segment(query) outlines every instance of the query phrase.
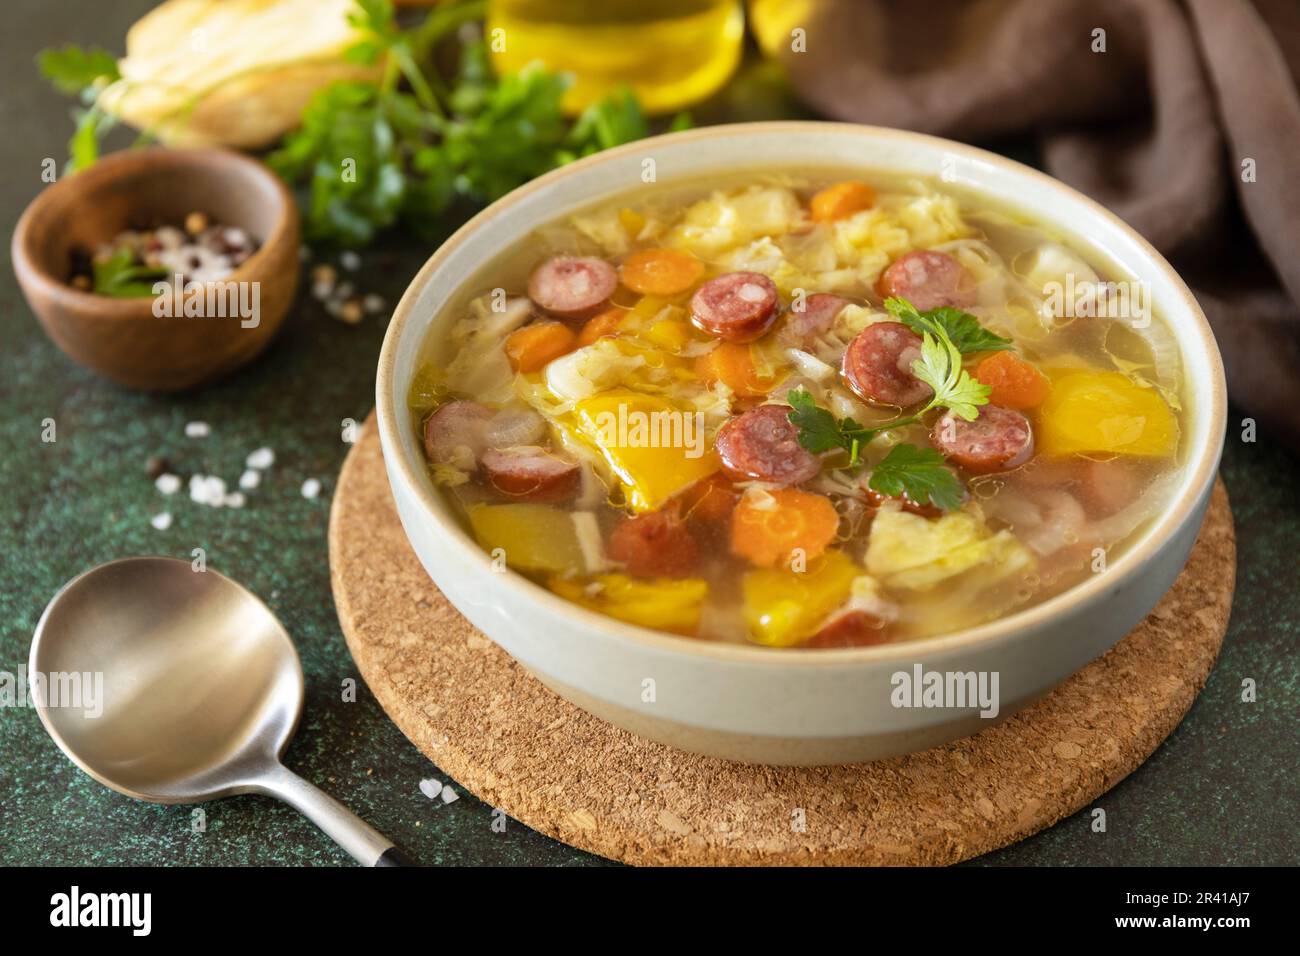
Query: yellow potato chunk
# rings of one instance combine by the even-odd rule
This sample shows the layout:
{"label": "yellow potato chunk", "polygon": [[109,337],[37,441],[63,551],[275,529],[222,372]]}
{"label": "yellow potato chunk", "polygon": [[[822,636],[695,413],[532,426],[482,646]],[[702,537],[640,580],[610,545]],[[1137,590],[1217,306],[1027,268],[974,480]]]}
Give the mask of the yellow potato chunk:
{"label": "yellow potato chunk", "polygon": [[547,505],[521,502],[492,505],[479,503],[470,505],[467,510],[472,530],[481,546],[491,554],[499,549],[509,567],[522,571],[570,573],[585,569],[584,559],[572,513]]}
{"label": "yellow potato chunk", "polygon": [[635,625],[679,633],[691,633],[698,625],[703,603],[708,593],[708,583],[702,579],[636,579],[623,574],[612,573],[580,578],[552,578],[547,584],[556,594],[580,605]]}
{"label": "yellow potato chunk", "polygon": [[578,401],[573,409],[581,436],[599,450],[620,483],[629,507],[638,512],[654,511],[683,490],[718,470],[718,463],[703,433],[702,424],[692,411],[680,409],[668,399],[627,390],[616,390]]}
{"label": "yellow potato chunk", "polygon": [[743,613],[752,640],[763,645],[781,647],[795,646],[813,636],[828,616],[849,598],[854,579],[863,574],[862,570],[841,551],[831,550],[809,563],[805,571],[796,571],[786,568],[758,569],[747,572],[742,579]]}
{"label": "yellow potato chunk", "polygon": [[1120,372],[1069,369],[1051,373],[1052,391],[1038,413],[1037,452],[1050,456],[1064,456],[1080,453],[1103,453],[1165,458],[1175,453],[1179,435],[1178,420],[1158,390],[1140,385]]}

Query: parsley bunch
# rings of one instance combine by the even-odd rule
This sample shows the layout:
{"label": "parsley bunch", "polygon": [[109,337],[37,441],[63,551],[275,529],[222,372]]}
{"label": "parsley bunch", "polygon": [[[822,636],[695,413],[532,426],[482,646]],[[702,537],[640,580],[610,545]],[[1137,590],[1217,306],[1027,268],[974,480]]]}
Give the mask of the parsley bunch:
{"label": "parsley bunch", "polygon": [[98,142],[117,122],[99,104],[101,93],[111,85],[122,82],[116,58],[107,51],[96,48],[82,49],[70,43],[63,48],[42,50],[37,59],[39,70],[59,91],[78,98],[81,105],[73,110],[75,129],[68,145],[70,159],[69,170],[81,169],[93,164],[98,157]]}
{"label": "parsley bunch", "polygon": [[[806,388],[792,391],[786,396],[792,408],[787,418],[798,427],[800,444],[814,454],[841,449],[849,454],[848,468],[859,467],[861,449],[883,431],[919,422],[932,409],[943,408],[970,422],[978,416],[978,408],[988,402],[990,388],[974,379],[962,366],[962,354],[1011,348],[1012,342],[982,327],[975,316],[950,306],[921,312],[905,299],[893,297],[884,303],[888,312],[922,337],[921,357],[912,364],[913,374],[933,389],[932,399],[916,412],[873,427],[865,427],[851,418],[838,419],[829,411],[817,405]],[[905,494],[920,505],[931,504],[948,511],[961,506],[962,485],[937,450],[900,443],[873,469],[867,487],[893,498]]]}
{"label": "parsley bunch", "polygon": [[354,62],[371,63],[384,56],[385,72],[380,84],[340,83],[319,92],[304,112],[303,124],[267,161],[290,183],[307,182],[310,196],[306,220],[308,236],[356,246],[370,242],[380,231],[400,222],[418,234],[429,234],[440,215],[455,198],[488,203],[537,175],[582,156],[648,135],[648,125],[634,96],[626,90],[592,106],[571,125],[560,109],[571,78],[546,72],[539,63],[499,78],[493,75],[482,40],[464,44],[451,86],[435,73],[423,74],[417,63],[447,31],[483,14],[482,2],[438,7],[423,24],[405,32],[396,29],[389,0],[359,0],[352,21],[366,36],[346,54]]}

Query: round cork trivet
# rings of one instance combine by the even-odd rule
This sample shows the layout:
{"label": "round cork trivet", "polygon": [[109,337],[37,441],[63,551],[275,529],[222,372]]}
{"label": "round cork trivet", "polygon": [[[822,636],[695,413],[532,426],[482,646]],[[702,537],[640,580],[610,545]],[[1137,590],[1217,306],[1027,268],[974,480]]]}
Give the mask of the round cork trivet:
{"label": "round cork trivet", "polygon": [[464,619],[433,585],[404,537],[389,489],[372,415],[343,466],[332,505],[329,544],[333,590],[344,634],[362,675],[396,725],[446,774],[490,805],[548,836],[605,857],[637,864],[950,864],[1011,844],[1083,808],[1141,764],[1180,721],[1207,678],[1222,643],[1234,588],[1235,542],[1226,492],[1220,480],[1188,565],[1153,613],[1117,646],[1030,707],[977,735],[925,752],[855,766],[782,768],[737,764],[683,752],[619,730],[555,695]]}

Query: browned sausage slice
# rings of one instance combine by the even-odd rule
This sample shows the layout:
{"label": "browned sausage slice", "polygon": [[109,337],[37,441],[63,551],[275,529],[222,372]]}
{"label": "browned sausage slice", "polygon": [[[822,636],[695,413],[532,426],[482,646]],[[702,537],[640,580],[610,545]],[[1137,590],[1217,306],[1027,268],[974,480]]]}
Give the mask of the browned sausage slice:
{"label": "browned sausage slice", "polygon": [[1028,419],[1018,411],[993,405],[980,407],[978,417],[973,421],[967,421],[949,412],[940,418],[932,431],[931,438],[936,447],[951,461],[976,474],[1009,470],[1027,462],[1035,450],[1032,428]]}
{"label": "browned sausage slice", "polygon": [[789,347],[806,347],[830,331],[838,314],[850,301],[840,296],[828,293],[817,293],[805,298],[802,311],[792,307],[786,314],[784,322],[778,333],[781,341]]}
{"label": "browned sausage slice", "polygon": [[884,298],[895,296],[905,298],[920,312],[945,306],[964,308],[975,302],[973,281],[962,265],[949,254],[930,250],[919,250],[904,254],[884,270],[878,282],[878,291]]}
{"label": "browned sausage slice", "polygon": [[698,546],[696,540],[678,515],[675,508],[668,508],[656,512],[625,518],[613,529],[607,542],[606,553],[611,559],[623,563],[630,574],[640,577],[681,576],[692,571],[698,559]]}
{"label": "browned sausage slice", "polygon": [[468,469],[476,469],[486,444],[486,430],[494,412],[473,401],[456,400],[439,406],[426,421],[424,427],[424,447],[429,460],[436,464],[455,464]]}
{"label": "browned sausage slice", "polygon": [[482,463],[489,485],[507,497],[539,502],[555,503],[572,498],[577,492],[580,482],[580,469],[577,463],[560,458],[541,448],[532,446],[523,446],[507,449],[491,449],[482,454]]}
{"label": "browned sausage slice", "polygon": [[592,313],[608,299],[618,285],[617,272],[611,264],[594,257],[561,257],[549,259],[533,271],[528,282],[528,297],[541,308],[557,316],[569,318],[582,318]]}
{"label": "browned sausage slice", "polygon": [[877,404],[906,407],[930,398],[934,390],[914,375],[911,369],[913,362],[921,357],[922,338],[900,322],[879,322],[867,327],[848,345],[842,363],[842,375],[850,389],[864,400]]}
{"label": "browned sausage slice", "polygon": [[842,648],[866,646],[888,642],[889,635],[884,623],[874,616],[862,610],[849,610],[835,614],[820,630],[802,646],[813,648]]}
{"label": "browned sausage slice", "polygon": [[787,485],[799,484],[816,476],[821,468],[821,460],[798,443],[798,428],[787,419],[790,409],[787,405],[764,404],[728,421],[719,430],[715,439],[715,449],[726,472],[735,480],[758,480]]}
{"label": "browned sausage slice", "polygon": [[757,339],[767,332],[776,318],[778,301],[776,285],[767,276],[753,272],[733,272],[716,277],[703,284],[691,299],[692,323],[707,333],[729,341],[745,342]]}

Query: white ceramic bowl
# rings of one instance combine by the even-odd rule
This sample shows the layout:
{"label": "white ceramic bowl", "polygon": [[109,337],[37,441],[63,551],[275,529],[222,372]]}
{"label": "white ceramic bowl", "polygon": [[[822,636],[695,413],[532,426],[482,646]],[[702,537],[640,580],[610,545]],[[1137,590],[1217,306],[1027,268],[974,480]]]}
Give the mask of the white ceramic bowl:
{"label": "white ceramic bowl", "polygon": [[[901,708],[891,705],[892,676],[920,664],[926,671],[998,673],[1001,718],[1027,704],[1114,645],[1155,606],[1186,562],[1208,502],[1223,443],[1226,408],[1222,365],[1211,331],[1188,289],[1161,256],[1126,224],[1099,205],[1044,174],[988,152],[925,135],[856,125],[781,122],[713,127],[640,141],[566,166],[520,188],[475,217],[442,246],[417,275],[396,309],[380,358],[377,383],[378,420],[389,479],[406,534],[432,579],[469,620],[559,694],[599,716],[635,733],[688,750],[732,759],[775,764],[820,764],[862,761],[931,747],[987,727],[975,707],[945,709]],[[1155,310],[1174,331],[1184,360],[1186,466],[1166,510],[1104,572],[1052,599],[986,625],[916,642],[841,650],[790,650],[693,640],[625,624],[575,606],[519,575],[494,573],[489,558],[456,522],[426,474],[414,420],[405,401],[424,339],[444,331],[451,316],[443,306],[493,285],[485,264],[532,231],[603,199],[626,194],[640,183],[646,159],[653,159],[658,184],[671,185],[712,175],[736,183],[744,171],[846,169],[936,177],[1018,210],[1071,237],[1081,252],[1110,267],[1111,279],[1132,278],[1148,282]]]}

